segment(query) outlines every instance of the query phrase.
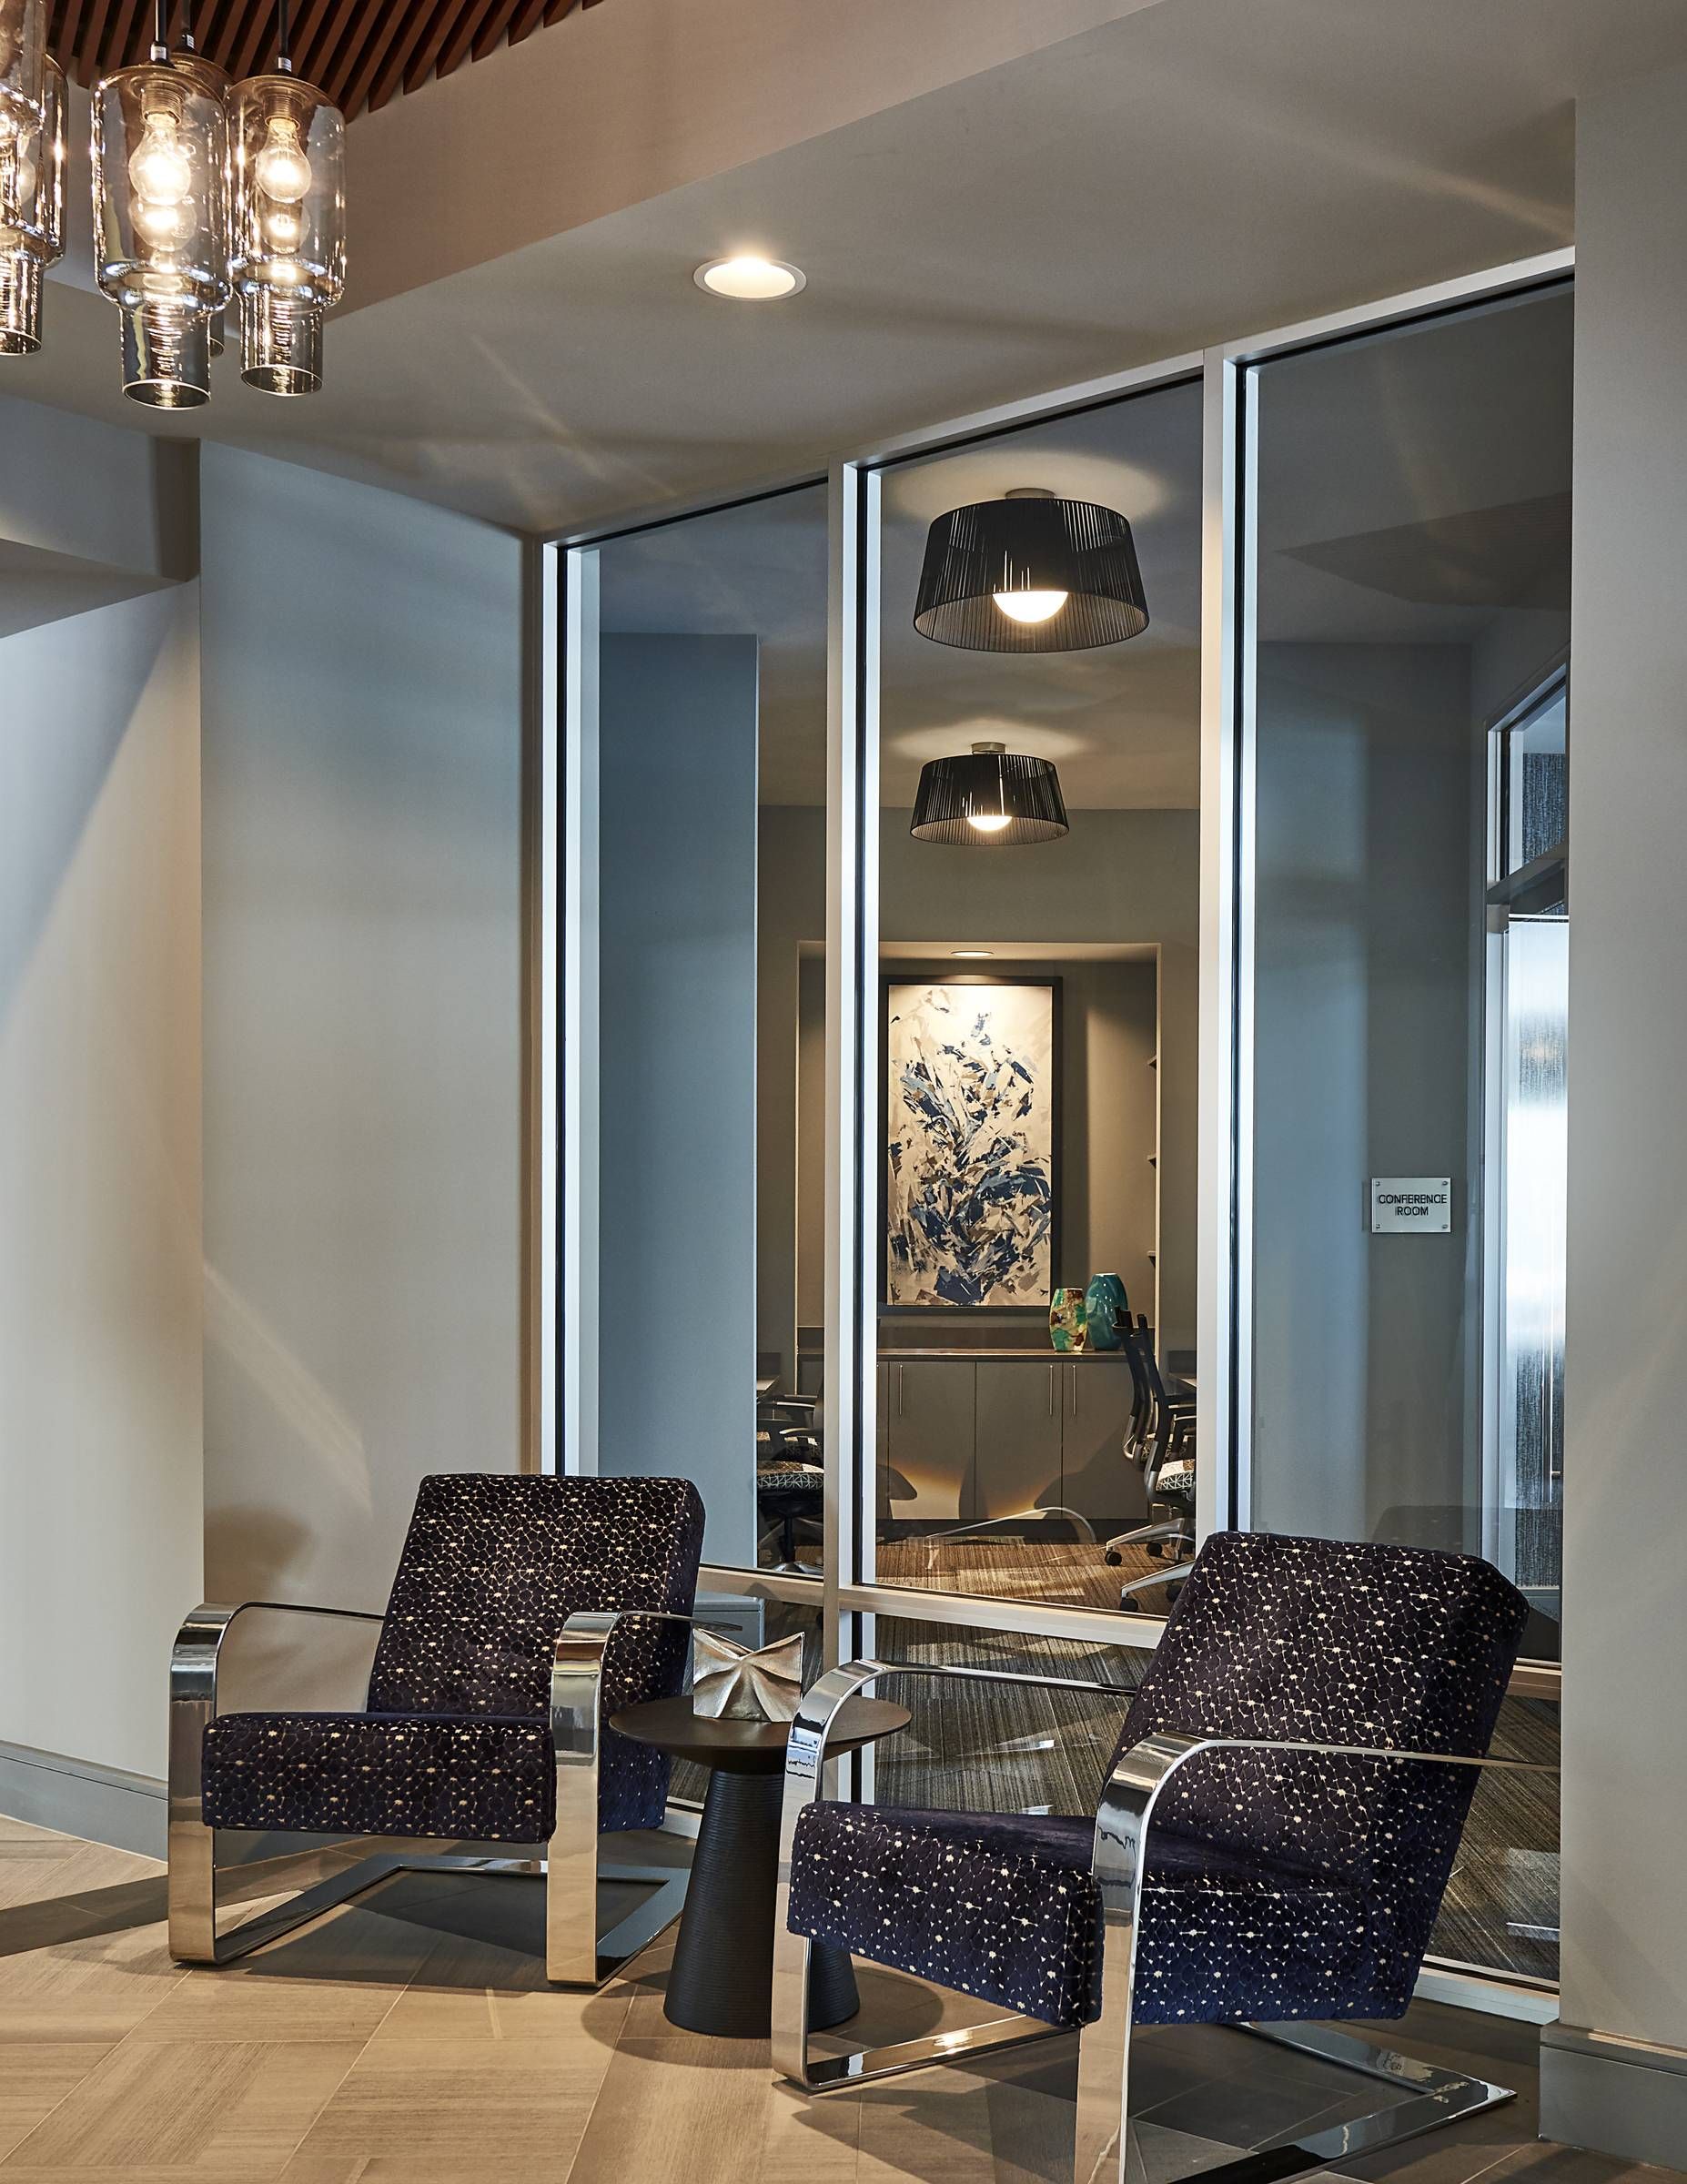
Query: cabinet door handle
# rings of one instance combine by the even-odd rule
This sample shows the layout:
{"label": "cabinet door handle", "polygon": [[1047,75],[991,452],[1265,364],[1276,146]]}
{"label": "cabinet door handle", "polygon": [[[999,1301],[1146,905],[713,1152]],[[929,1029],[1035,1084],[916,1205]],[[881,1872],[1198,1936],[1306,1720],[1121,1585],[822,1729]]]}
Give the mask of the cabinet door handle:
{"label": "cabinet door handle", "polygon": [[899,1363],[896,1369],[896,1411],[898,1416],[904,1415],[904,1378],[905,1367]]}
{"label": "cabinet door handle", "polygon": [[1078,1414],[1078,1398],[1079,1378],[1076,1365],[1068,1366],[1069,1386],[1069,1400],[1071,1415],[1076,1419]]}
{"label": "cabinet door handle", "polygon": [[1046,1415],[1051,1418],[1055,1415],[1055,1404],[1057,1368],[1052,1362],[1047,1369]]}

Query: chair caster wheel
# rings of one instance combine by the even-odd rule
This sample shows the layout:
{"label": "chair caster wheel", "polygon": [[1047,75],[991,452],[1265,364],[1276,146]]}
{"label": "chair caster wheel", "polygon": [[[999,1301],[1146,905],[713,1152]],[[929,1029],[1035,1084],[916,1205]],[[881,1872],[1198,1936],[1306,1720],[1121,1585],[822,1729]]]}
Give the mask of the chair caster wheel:
{"label": "chair caster wheel", "polygon": [[1122,1566],[1123,1556],[1114,1550],[1105,1550],[1104,1554],[1105,1561],[1109,1566],[1117,1567]]}

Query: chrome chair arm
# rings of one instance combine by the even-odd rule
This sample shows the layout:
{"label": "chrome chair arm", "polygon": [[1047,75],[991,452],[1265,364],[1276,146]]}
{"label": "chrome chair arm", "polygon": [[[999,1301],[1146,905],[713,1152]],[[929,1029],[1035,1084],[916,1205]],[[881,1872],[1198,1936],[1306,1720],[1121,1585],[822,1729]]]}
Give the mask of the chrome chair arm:
{"label": "chrome chair arm", "polygon": [[634,1620],[658,1620],[692,1625],[695,1616],[676,1611],[630,1609],[608,1612],[579,1611],[571,1615],[555,1642],[550,1694],[551,1734],[558,1766],[596,1768],[601,1720],[601,1686],[606,1654],[615,1633],[623,1623]]}
{"label": "chrome chair arm", "polygon": [[203,1825],[203,1735],[217,1711],[220,1653],[228,1631],[242,1613],[261,1611],[382,1624],[384,1613],[296,1603],[250,1601],[234,1604],[202,1603],[184,1620],[172,1648],[169,1674],[167,1780],[168,1914],[171,1953],[182,1961],[216,1961],[213,1833]]}
{"label": "chrome chair arm", "polygon": [[1122,2179],[1129,2102],[1128,2067],[1136,1942],[1146,1863],[1144,1854],[1154,1810],[1166,1785],[1184,1764],[1207,1752],[1232,1750],[1309,1754],[1329,1758],[1456,1766],[1512,1773],[1556,1774],[1560,1768],[1549,1764],[1298,1740],[1189,1735],[1163,1730],[1145,1737],[1120,1756],[1102,1790],[1096,1825],[1091,1868],[1101,1896],[1103,1917],[1101,2015],[1080,2039],[1076,2175],[1079,2184]]}
{"label": "chrome chair arm", "polygon": [[555,1982],[595,1986],[599,1978],[597,1901],[602,1684],[607,1651],[621,1623],[633,1620],[656,1620],[692,1625],[694,1617],[682,1612],[631,1609],[609,1612],[580,1611],[571,1614],[555,1640],[548,1710],[554,1771],[553,1825],[546,1854],[547,1977]]}
{"label": "chrome chair arm", "polygon": [[1131,1689],[1087,1679],[1060,1677],[960,1664],[864,1660],[840,1665],[823,1675],[800,1699],[788,1738],[781,1824],[775,1919],[773,2012],[773,2062],[777,2072],[798,2085],[811,2086],[808,2044],[808,1940],[789,1931],[789,1907],[794,1835],[803,1809],[820,1795],[827,1744],[838,1715],[847,1701],[883,1675],[904,1674],[1097,1694],[1128,1702]]}

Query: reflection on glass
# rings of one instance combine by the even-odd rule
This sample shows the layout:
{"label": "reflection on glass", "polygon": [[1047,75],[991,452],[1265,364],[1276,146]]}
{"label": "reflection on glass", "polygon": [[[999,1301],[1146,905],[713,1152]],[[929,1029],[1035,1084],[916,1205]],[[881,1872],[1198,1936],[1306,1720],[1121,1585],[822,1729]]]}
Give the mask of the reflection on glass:
{"label": "reflection on glass", "polygon": [[1505,738],[1506,859],[1502,869],[1507,875],[1562,847],[1568,833],[1567,693],[1561,682],[1540,706],[1507,732]]}
{"label": "reflection on glass", "polygon": [[[1483,1027],[1488,957],[1488,726],[1561,655],[1569,636],[1572,304],[1566,289],[1284,358],[1254,372],[1258,460],[1254,677],[1251,1521],[1261,1528],[1495,1553],[1496,1491],[1485,1451],[1485,1259],[1495,1209],[1481,1196],[1490,1098]],[[1563,835],[1562,713],[1519,742],[1507,853],[1523,862]],[[1451,1178],[1450,1233],[1372,1233],[1367,1211],[1371,1179]]]}
{"label": "reflection on glass", "polygon": [[824,932],[828,528],[825,488],[817,484],[611,541],[599,550],[601,1273],[600,1461],[606,1471],[683,1472],[696,1481],[707,1508],[706,1561],[818,1573],[822,1559]]}
{"label": "reflection on glass", "polygon": [[[912,1727],[874,1749],[871,1795],[887,1807],[1091,1815],[1134,1689],[1149,1663],[1148,1653],[1014,1633],[980,1632],[881,1617],[876,1629],[880,1657],[894,1661],[972,1667],[1114,1686],[1116,1691],[1066,1692],[975,1680],[911,1676],[885,1679],[876,1690],[912,1709]],[[1556,1980],[1558,1970],[1558,1798],[1553,1774],[1484,1775],[1472,1805],[1432,1941],[1429,1956],[1443,1962],[1499,1969],[1520,1978]],[[1559,1709],[1543,1700],[1513,1700],[1504,1704],[1492,1748],[1496,1755],[1555,1768],[1559,1756]]]}
{"label": "reflection on glass", "polygon": [[[1192,1479],[1199,740],[1200,395],[1194,385],[1155,391],[890,468],[880,480],[878,964],[868,984],[878,1060],[865,1157],[882,1187],[870,1247],[878,1306],[872,1575],[885,1583],[1116,1608],[1127,1582],[1147,1581],[1132,1607],[1163,1613],[1177,1539],[1107,1543],[1172,1511],[1149,1486],[1177,1422]],[[961,566],[980,524],[1015,529],[1071,510],[1058,581],[993,549],[990,581]],[[947,542],[939,574],[977,610],[930,632],[914,624],[934,536]],[[996,592],[1065,592],[1044,622],[1010,621]],[[1128,593],[1128,610],[1090,610]]]}
{"label": "reflection on glass", "polygon": [[[1556,1656],[1561,1466],[1565,1000],[1566,712],[1561,668],[1570,637],[1572,300],[1562,288],[1267,362],[1250,375],[1256,459],[1253,647],[1251,1304],[1248,1364],[1248,1522],[1261,1528],[1487,1554],[1525,1589],[1534,1608],[1524,1652]],[[1434,1942],[1442,1958],[1529,1977],[1556,1976],[1557,1784],[1542,1775],[1480,1786]],[[1451,1179],[1449,1232],[1373,1232],[1369,1186],[1377,1179]],[[1507,1702],[1496,1750],[1532,1759],[1556,1758],[1557,1709],[1533,1700]]]}

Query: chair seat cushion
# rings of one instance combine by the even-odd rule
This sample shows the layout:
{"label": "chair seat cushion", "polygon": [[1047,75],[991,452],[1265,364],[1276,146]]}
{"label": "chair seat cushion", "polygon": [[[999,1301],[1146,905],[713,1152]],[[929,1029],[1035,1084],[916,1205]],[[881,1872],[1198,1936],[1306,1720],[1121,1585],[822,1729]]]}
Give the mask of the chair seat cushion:
{"label": "chair seat cushion", "polygon": [[[790,1901],[792,1930],[1054,2025],[1091,2022],[1100,2009],[1100,1895],[1090,1872],[1094,1823],[1078,1817],[911,1811],[819,1802],[804,1808],[794,1836]],[[1157,1829],[1151,1832],[1137,1958],[1136,2019],[1140,2023],[1351,2015],[1394,2014],[1395,1951],[1369,1926],[1359,1892],[1340,1879],[1272,1866]],[[1329,2005],[1335,1993],[1352,1997],[1337,2014]]]}
{"label": "chair seat cushion", "polygon": [[551,1832],[554,1800],[553,1757],[547,1724],[541,1720],[416,1714],[268,1713],[223,1714],[204,1732],[203,1818],[211,1827],[458,1838],[500,1842],[543,1842]]}

